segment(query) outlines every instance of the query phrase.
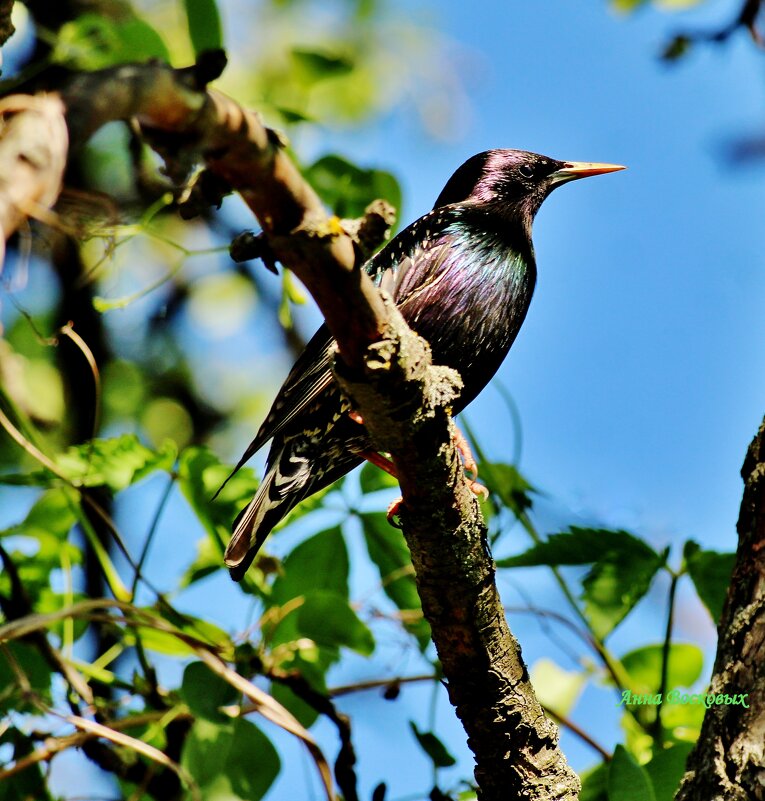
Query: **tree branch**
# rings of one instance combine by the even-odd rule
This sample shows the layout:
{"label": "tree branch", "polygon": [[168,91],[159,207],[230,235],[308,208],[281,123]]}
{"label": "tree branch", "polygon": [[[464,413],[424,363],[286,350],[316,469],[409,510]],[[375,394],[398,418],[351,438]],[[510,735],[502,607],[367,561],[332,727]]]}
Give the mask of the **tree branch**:
{"label": "tree branch", "polygon": [[477,763],[476,775],[481,801],[575,799],[580,783],[557,747],[557,727],[546,719],[533,693],[519,647],[509,632],[494,579],[494,565],[488,550],[484,523],[453,444],[450,408],[462,385],[458,375],[448,368],[431,366],[429,346],[409,329],[391,300],[385,299],[355,262],[353,241],[338,220],[327,215],[319,199],[284,152],[281,142],[255,115],[204,84],[216,73],[209,61],[194,68],[176,71],[158,64],[134,65],[79,75],[62,91],[72,141],[78,146],[100,126],[112,120],[136,118],[153,145],[165,158],[170,176],[179,181],[200,157],[208,169],[239,191],[257,217],[273,255],[300,278],[316,300],[337,343],[336,377],[360,412],[378,449],[389,452],[397,468],[405,506],[401,519],[414,564],[425,616],[429,620],[451,699],[464,726]]}
{"label": "tree branch", "polygon": [[739,542],[733,574],[718,630],[718,649],[709,693],[723,700],[707,709],[698,742],[688,760],[686,773],[676,801],[761,801],[765,798],[765,420],[750,446],[741,471],[745,486],[738,524]]}

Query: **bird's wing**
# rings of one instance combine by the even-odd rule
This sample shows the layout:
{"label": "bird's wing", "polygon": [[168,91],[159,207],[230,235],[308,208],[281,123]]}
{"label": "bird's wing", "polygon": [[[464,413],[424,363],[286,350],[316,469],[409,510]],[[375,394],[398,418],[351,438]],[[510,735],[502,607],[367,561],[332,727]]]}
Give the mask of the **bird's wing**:
{"label": "bird's wing", "polygon": [[[405,312],[407,303],[429,288],[445,274],[444,266],[451,248],[451,237],[435,232],[435,226],[443,221],[431,212],[400,233],[365,265],[377,286],[391,294],[395,301]],[[234,469],[232,475],[269,440],[284,430],[289,423],[309,409],[333,382],[331,368],[332,350],[334,339],[324,323],[314,335],[298,358],[278,394],[263,424]]]}

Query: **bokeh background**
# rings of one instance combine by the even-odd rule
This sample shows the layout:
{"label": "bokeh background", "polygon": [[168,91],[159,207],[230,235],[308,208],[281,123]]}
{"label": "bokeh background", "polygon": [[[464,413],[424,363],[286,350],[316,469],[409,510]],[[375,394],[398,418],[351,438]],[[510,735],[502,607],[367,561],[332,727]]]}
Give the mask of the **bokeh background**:
{"label": "bokeh background", "polygon": [[[221,0],[220,7],[230,65],[219,86],[288,131],[293,151],[304,165],[335,152],[362,166],[391,172],[401,185],[401,225],[426,212],[453,170],[471,154],[493,147],[516,147],[563,159],[620,162],[628,171],[569,185],[547,200],[533,231],[540,277],[529,316],[498,378],[463,416],[492,460],[512,460],[538,490],[533,519],[546,533],[573,523],[634,531],[660,549],[691,538],[713,550],[734,551],[743,455],[764,413],[763,164],[751,155],[765,128],[765,85],[761,52],[742,30],[723,43],[700,43],[671,64],[659,56],[676,33],[721,29],[738,10],[736,2],[638,3],[376,2],[251,2]],[[198,419],[209,420],[204,437],[225,460],[235,461],[256,429],[294,357],[294,349],[321,321],[310,303],[289,307],[295,329],[285,336],[275,317],[283,282],[256,264],[246,266],[256,281],[233,272],[225,248],[231,234],[253,225],[241,203],[227,199],[221,221],[180,233],[180,223],[166,222],[164,231],[194,253],[190,255],[144,236],[130,241],[98,276],[104,323],[120,350],[105,375],[105,431],[113,434],[131,427],[151,442],[170,435],[183,445],[198,435]],[[471,775],[471,758],[444,692],[412,684],[393,705],[374,692],[351,694],[340,701],[361,743],[360,783],[366,798],[379,780],[387,780],[391,799],[413,798],[427,783],[428,762],[413,740],[406,722],[433,723],[458,761],[442,783]],[[146,572],[158,586],[169,586],[194,558],[202,528],[177,492],[171,494]],[[44,316],[63,290],[35,258],[8,271],[2,301],[3,327],[21,341],[22,309]],[[179,606],[234,632],[245,630],[252,607],[221,570],[177,597]],[[371,660],[349,656],[331,674],[336,686],[388,674],[416,674],[423,666],[392,631]],[[549,658],[570,670],[577,660],[564,636],[526,614],[509,612],[510,623],[530,664]],[[282,53],[315,46],[346,48],[355,67],[321,81],[288,77]],[[130,544],[142,541],[166,484],[157,477],[124,493],[115,515]],[[311,765],[297,744],[270,729],[286,766],[268,799],[319,797]],[[660,581],[611,643],[617,652],[661,639],[666,587]],[[610,748],[621,736],[613,695],[591,683],[571,716]],[[92,144],[94,185],[131,200],[126,163],[112,154],[125,132],[107,128]],[[558,605],[554,587],[540,571],[500,573],[502,596],[508,607]],[[681,584],[676,637],[703,644],[710,669],[716,631],[689,586]],[[71,796],[87,777],[87,795],[108,796],[109,783],[68,754],[54,762],[54,787]],[[165,37],[178,64],[189,60],[176,3],[136,4]],[[27,383],[46,387],[37,412],[55,422],[64,415],[65,397],[42,360],[29,356]],[[0,488],[0,524],[17,522],[34,499],[34,490]],[[352,596],[360,601],[375,580],[351,526]],[[562,748],[579,771],[596,761],[593,751],[564,729]],[[519,526],[506,531],[496,548],[497,558],[518,552],[529,544]],[[30,36],[21,19],[19,34],[6,50],[6,72],[23,57]],[[273,539],[272,553],[284,554],[304,533],[299,524]],[[336,748],[333,728],[319,722],[316,735],[330,753]],[[343,520],[344,505],[329,499],[326,520]],[[191,388],[196,411],[177,389],[180,374]],[[142,290],[171,268],[174,276],[150,293]],[[169,319],[172,335],[157,335],[157,321]],[[159,660],[169,681],[179,665]],[[109,303],[137,292],[141,296],[127,304]]]}

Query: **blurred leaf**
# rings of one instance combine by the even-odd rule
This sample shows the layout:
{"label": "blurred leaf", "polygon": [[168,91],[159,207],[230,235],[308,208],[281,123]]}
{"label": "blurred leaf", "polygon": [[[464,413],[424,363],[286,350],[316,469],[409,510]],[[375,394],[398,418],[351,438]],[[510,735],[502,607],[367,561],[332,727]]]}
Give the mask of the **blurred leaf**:
{"label": "blurred leaf", "polygon": [[348,598],[349,561],[344,539],[338,526],[310,537],[293,549],[283,562],[283,573],[274,582],[268,606],[282,605],[294,598],[319,591],[329,591],[345,599]]}
{"label": "blurred leaf", "polygon": [[522,554],[496,561],[498,567],[522,567],[544,565],[550,566],[573,565],[583,565],[597,562],[608,553],[623,554],[627,557],[633,554],[643,557],[659,558],[657,554],[642,540],[624,531],[618,531],[572,527],[567,531],[549,535],[545,541],[534,545]]}
{"label": "blurred leaf", "polygon": [[161,448],[155,451],[143,445],[134,434],[126,434],[112,439],[93,439],[81,445],[72,447],[56,458],[57,464],[70,480],[83,486],[97,486],[104,485],[116,492],[140,480],[152,472],[158,470],[171,471],[177,455],[174,443],[166,441]]}
{"label": "blurred leaf", "polygon": [[34,693],[49,704],[51,699],[51,669],[37,649],[22,642],[7,642],[0,651],[0,709],[14,710],[18,712],[36,710],[30,699],[24,697],[15,668],[27,679]]}
{"label": "blurred leaf", "polygon": [[621,745],[617,745],[608,772],[608,801],[656,801],[651,782],[647,773],[637,762],[633,756]]}
{"label": "blurred leaf", "polygon": [[608,763],[602,762],[593,768],[586,771],[581,774],[582,786],[579,801],[608,801]]}
{"label": "blurred leaf", "polygon": [[543,542],[536,544],[522,554],[497,561],[497,567],[578,565],[592,563],[592,567],[583,580],[585,611],[596,635],[602,638],[608,635],[646,593],[655,574],[665,562],[667,553],[658,554],[642,540],[624,531],[597,530],[572,527],[569,531],[551,535]]}
{"label": "blurred leaf", "polygon": [[279,773],[280,767],[279,756],[269,739],[250,721],[240,718],[232,722],[221,724],[202,719],[195,721],[184,744],[181,763],[199,785],[204,801],[258,801],[264,796]]}
{"label": "blurred leaf", "polygon": [[687,36],[677,35],[670,40],[661,53],[661,58],[666,61],[676,61],[688,53],[691,48],[692,42]]}
{"label": "blurred leaf", "polygon": [[191,585],[222,568],[222,563],[220,550],[215,548],[209,537],[203,537],[197,543],[197,555],[193,563],[187,569],[182,576],[179,583],[179,587],[183,588]]}
{"label": "blurred leaf", "polygon": [[365,656],[371,655],[375,646],[374,638],[370,630],[358,617],[349,605],[345,597],[331,592],[324,591],[306,594],[304,602],[297,612],[297,625],[300,633],[322,646],[345,646]]}
{"label": "blurred leaf", "polygon": [[479,467],[479,473],[485,480],[491,494],[501,499],[502,503],[512,511],[517,516],[532,507],[531,493],[536,492],[536,488],[527,481],[514,465],[499,463],[482,463]]}
{"label": "blurred leaf", "polygon": [[329,155],[320,159],[304,170],[305,177],[325,202],[340,217],[351,218],[361,216],[369,203],[378,198],[383,198],[393,205],[399,211],[401,207],[401,191],[397,181],[392,174],[381,170],[360,168],[338,155]]}
{"label": "blurred leaf", "polygon": [[180,693],[182,698],[196,717],[201,717],[214,722],[229,721],[230,719],[218,708],[236,702],[239,694],[235,688],[227,681],[213,672],[202,662],[197,661],[187,665],[184,671]]}
{"label": "blurred leaf", "polygon": [[611,0],[611,5],[616,11],[628,13],[633,11],[640,6],[647,4],[649,0]]}
{"label": "blurred leaf", "polygon": [[[186,615],[182,618],[171,615],[165,612],[165,622],[177,629],[178,633],[202,642],[213,648],[225,659],[234,654],[234,646],[228,634],[211,622]],[[182,657],[192,656],[196,653],[193,646],[171,631],[167,631],[162,628],[147,625],[135,627],[145,649],[171,656]],[[132,631],[125,632],[125,641],[129,643],[133,641]],[[155,609],[143,610],[153,615],[157,614]]]}
{"label": "blurred leaf", "polygon": [[136,16],[118,21],[94,13],[82,14],[74,20],[66,23],[60,28],[53,54],[53,60],[84,70],[95,70],[122,63],[147,60],[153,58],[169,63],[169,53],[159,33],[148,23]]}
{"label": "blurred leaf", "polygon": [[670,733],[671,737],[680,742],[694,744],[698,739],[706,710],[704,704],[692,704],[674,703],[672,704],[664,704],[662,708],[662,724],[665,730]]}
{"label": "blurred leaf", "polygon": [[721,616],[726,596],[728,591],[735,562],[735,554],[703,550],[694,541],[690,540],[684,544],[684,554],[687,570],[702,601],[709,611],[714,623],[719,623]]}
{"label": "blurred leaf", "polygon": [[550,659],[542,658],[532,665],[530,676],[538,701],[560,715],[567,716],[574,707],[586,682],[586,675],[580,671],[566,671]]}
{"label": "blurred leaf", "polygon": [[693,748],[693,743],[681,743],[657,751],[651,760],[643,767],[650,777],[653,787],[656,801],[673,801],[675,795],[685,771],[686,760]]}
{"label": "blurred leaf", "polygon": [[369,462],[364,462],[359,475],[360,488],[365,495],[380,490],[398,487],[398,483],[396,479],[388,473]]}
{"label": "blurred leaf", "polygon": [[220,15],[215,0],[183,0],[186,13],[189,33],[195,56],[207,50],[219,49],[223,47]]}
{"label": "blurred leaf", "polygon": [[409,725],[415,737],[425,753],[426,753],[433,763],[434,767],[439,768],[449,767],[456,764],[456,760],[449,752],[446,747],[438,737],[433,732],[421,732],[414,722],[410,721]]}
{"label": "blurred leaf", "polygon": [[292,48],[291,55],[296,67],[312,80],[317,80],[349,74],[354,68],[354,64],[348,57],[326,51],[313,50],[305,48]]}
{"label": "blurred leaf", "polygon": [[180,489],[211,538],[211,542],[222,560],[224,545],[229,539],[231,531],[231,524],[241,509],[253,496],[257,488],[257,482],[251,469],[243,467],[231,478],[213,503],[212,498],[231,472],[231,467],[222,463],[208,448],[190,447],[182,451],[178,460],[178,482]]}
{"label": "blurred leaf", "polygon": [[[658,694],[661,683],[661,669],[663,653],[663,644],[656,644],[635,649],[621,658],[622,664],[632,680],[631,689],[638,693]],[[703,652],[696,645],[672,643],[670,647],[668,665],[666,690],[677,687],[691,687],[700,676],[703,668]]]}
{"label": "blurred leaf", "polygon": [[[40,764],[34,764],[18,774],[0,782],[0,801],[48,801],[52,798],[46,786],[46,778],[43,774]],[[12,755],[14,762],[32,753],[37,745],[36,738],[26,736],[16,726],[12,725],[8,727],[3,726],[0,735],[0,746],[11,745],[13,750]]]}
{"label": "blurred leaf", "polygon": [[[365,541],[370,558],[378,568],[384,592],[402,612],[417,612],[421,616],[421,604],[415,581],[409,550],[401,532],[389,525],[383,512],[360,514]],[[418,616],[416,620],[404,620],[404,625],[417,639],[422,651],[430,644],[430,628],[425,620]]]}

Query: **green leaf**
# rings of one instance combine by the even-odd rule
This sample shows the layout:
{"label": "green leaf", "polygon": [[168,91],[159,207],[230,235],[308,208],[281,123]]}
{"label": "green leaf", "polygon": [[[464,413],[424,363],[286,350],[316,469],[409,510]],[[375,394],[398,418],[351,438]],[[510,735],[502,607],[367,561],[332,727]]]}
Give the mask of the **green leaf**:
{"label": "green leaf", "polygon": [[238,693],[235,688],[221,677],[211,671],[207,665],[202,662],[191,662],[184,670],[180,693],[182,698],[196,717],[201,717],[214,722],[219,722],[231,720],[218,709],[225,705],[235,703],[238,697]]}
{"label": "green leaf", "polygon": [[703,550],[694,541],[690,540],[685,543],[684,554],[687,570],[702,601],[709,611],[714,623],[719,622],[729,586],[735,562],[735,554]]}
{"label": "green leaf", "polygon": [[396,479],[388,473],[369,462],[365,462],[359,474],[360,487],[363,493],[367,494],[381,490],[398,487],[398,483]]}
{"label": "green leaf", "polygon": [[[663,654],[663,644],[656,644],[635,649],[621,658],[621,662],[630,677],[632,692],[653,694],[658,693],[661,683],[661,669]],[[670,647],[668,662],[667,681],[667,691],[676,687],[691,687],[700,676],[703,668],[703,652],[696,645],[672,643]]]}
{"label": "green leaf", "polygon": [[537,491],[535,487],[529,483],[514,465],[499,463],[481,463],[479,473],[483,477],[492,496],[498,497],[502,501],[503,505],[508,507],[517,517],[532,506],[531,494]]}
{"label": "green leaf", "polygon": [[[233,642],[227,633],[211,622],[186,615],[175,619],[166,612],[166,621],[177,630],[177,634],[163,628],[146,625],[137,626],[135,630],[138,634],[144,647],[149,650],[171,656],[184,657],[196,655],[193,644],[186,642],[183,635],[215,648],[225,658],[234,652]],[[130,644],[134,636],[131,630],[125,634],[125,641]],[[155,609],[146,609],[142,611],[155,615]]]}
{"label": "green leaf", "polygon": [[312,80],[319,80],[348,74],[354,70],[354,63],[346,56],[325,51],[297,47],[292,49],[291,56],[296,67]]}
{"label": "green leaf", "polygon": [[348,599],[349,561],[344,539],[338,526],[312,536],[300,544],[284,559],[283,572],[274,582],[268,606],[282,605],[294,598],[319,591],[329,591],[343,598]]}
{"label": "green leaf", "polygon": [[409,551],[401,531],[389,525],[384,513],[377,512],[360,514],[360,519],[362,523],[367,550],[371,559],[379,570],[383,591],[399,610],[409,615],[404,617],[404,625],[417,639],[422,651],[430,644],[430,628],[422,616],[420,599],[417,590]]}
{"label": "green leaf", "polygon": [[537,697],[540,702],[557,714],[565,716],[569,714],[574,707],[586,682],[586,675],[580,671],[566,671],[550,659],[542,658],[533,665],[530,672],[530,677]]}
{"label": "green leaf", "polygon": [[583,590],[584,611],[596,636],[603,639],[620,623],[646,593],[656,573],[666,559],[652,552],[643,554],[612,553],[605,556],[594,565],[583,581]]}
{"label": "green leaf", "polygon": [[608,772],[608,801],[656,801],[651,781],[645,769],[641,767],[630,753],[622,745],[617,745]]}
{"label": "green leaf", "polygon": [[158,470],[171,471],[177,455],[174,444],[168,440],[159,450],[154,451],[143,445],[134,434],[125,434],[111,439],[94,439],[84,444],[72,447],[56,458],[58,465],[70,480],[83,486],[99,486],[104,485],[117,492]]}
{"label": "green leaf", "polygon": [[89,13],[81,15],[74,20],[66,23],[59,29],[55,48],[52,55],[54,61],[68,64],[73,67],[86,70],[96,70],[117,64],[154,58],[169,62],[169,53],[159,33],[149,24],[135,15],[117,21],[101,15]]}
{"label": "green leaf", "polygon": [[369,203],[378,198],[383,198],[400,210],[401,200],[401,192],[398,182],[392,174],[382,170],[361,168],[337,155],[329,155],[320,159],[304,170],[305,177],[336,215],[349,218],[361,216]]}
{"label": "green leaf", "polygon": [[647,4],[648,0],[611,0],[611,5],[617,12],[627,13],[631,12],[643,5]]}
{"label": "green leaf", "polygon": [[608,763],[602,762],[593,768],[586,771],[581,774],[582,786],[579,801],[608,801],[607,789],[608,783]]}
{"label": "green leaf", "polygon": [[181,764],[198,784],[204,801],[259,801],[267,792],[280,771],[279,756],[269,739],[250,721],[241,718],[223,725],[200,718],[195,721],[184,743]]}
{"label": "green leaf", "polygon": [[[19,711],[37,711],[29,699],[24,697],[14,667],[18,668],[26,677],[36,695],[50,703],[51,669],[37,649],[20,642],[7,642],[0,651],[0,710],[5,709]],[[10,664],[9,659],[14,659],[15,665]]]}
{"label": "green leaf", "polygon": [[190,39],[196,56],[207,50],[219,49],[223,47],[221,22],[216,0],[184,0],[184,2]]}
{"label": "green leaf", "polygon": [[526,551],[516,556],[498,560],[497,565],[501,567],[522,567],[544,565],[551,566],[591,564],[597,562],[609,553],[622,554],[627,558],[633,554],[641,558],[659,557],[644,541],[624,531],[618,531],[572,527],[568,531],[552,534],[543,542],[536,544]]}
{"label": "green leaf", "polygon": [[409,725],[413,733],[423,750],[431,760],[435,768],[440,768],[449,767],[456,764],[456,760],[449,752],[440,739],[433,732],[421,732],[414,722],[410,721]]}
{"label": "green leaf", "polygon": [[365,656],[369,656],[374,650],[375,645],[372,633],[351,608],[345,597],[331,592],[315,592],[306,595],[303,603],[297,611],[297,625],[300,633],[322,646],[345,646]]}
{"label": "green leaf", "polygon": [[659,750],[644,767],[650,778],[653,786],[656,801],[673,801],[677,789],[684,774],[687,757],[693,749],[693,743],[677,743],[671,747]]}
{"label": "green leaf", "polygon": [[583,580],[585,611],[596,635],[602,638],[608,635],[646,593],[654,576],[666,559],[667,553],[658,554],[642,540],[624,531],[601,530],[572,527],[569,531],[555,534],[521,554],[497,561],[499,567],[579,565],[592,563],[592,567]]}

